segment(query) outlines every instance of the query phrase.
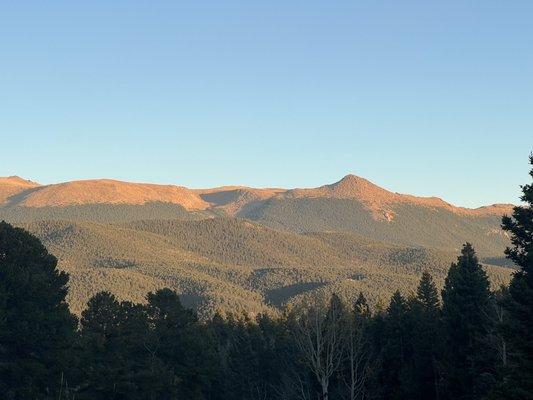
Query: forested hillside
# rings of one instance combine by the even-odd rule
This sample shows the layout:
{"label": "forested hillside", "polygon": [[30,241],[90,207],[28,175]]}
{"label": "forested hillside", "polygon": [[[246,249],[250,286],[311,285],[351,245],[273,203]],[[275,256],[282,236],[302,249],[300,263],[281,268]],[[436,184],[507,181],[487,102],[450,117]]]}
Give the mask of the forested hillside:
{"label": "forested hillside", "polygon": [[354,232],[378,240],[403,245],[429,247],[457,251],[466,240],[472,240],[483,254],[501,254],[509,240],[499,227],[501,215],[495,214],[472,215],[459,213],[443,208],[419,206],[411,204],[396,204],[383,214],[383,218],[378,218],[366,209],[363,203],[354,199],[299,198],[297,199],[272,199],[250,211],[240,213],[241,217],[261,222],[271,227],[298,232],[314,232],[333,231]]}
{"label": "forested hillside", "polygon": [[89,221],[96,222],[120,222],[137,220],[142,219],[173,219],[177,218],[184,219],[193,219],[202,218],[202,212],[193,213],[189,212],[179,205],[167,203],[152,202],[143,205],[121,204],[95,204],[60,206],[32,207],[9,206],[0,207],[0,219],[16,222],[23,222],[53,220]]}
{"label": "forested hillside", "polygon": [[430,271],[438,285],[442,285],[447,268],[465,241],[473,242],[495,287],[508,282],[513,264],[503,260],[503,250],[510,242],[499,226],[501,215],[511,209],[504,205],[469,209],[457,207],[436,198],[417,197],[390,192],[362,178],[349,175],[338,182],[311,189],[258,189],[242,187],[227,187],[193,190],[178,186],[129,183],[105,179],[42,185],[16,177],[0,178],[0,218],[23,227],[36,235],[59,259],[59,266],[71,275],[69,302],[76,313],[81,312],[90,296],[103,288],[123,299],[142,302],[146,292],[169,286],[181,295],[184,304],[197,308],[202,316],[208,316],[217,311],[278,312],[282,305],[300,302],[307,295],[336,292],[348,300],[359,290],[364,290],[371,304],[383,303],[395,290],[411,293],[424,269]]}
{"label": "forested hillside", "polygon": [[[408,293],[415,289],[417,281],[424,270],[431,271],[440,285],[454,254],[443,251],[386,244],[351,233],[327,233],[299,234],[273,229],[254,222],[232,218],[214,218],[199,221],[151,220],[117,224],[85,222],[47,221],[19,224],[41,239],[47,248],[59,258],[59,266],[71,275],[68,301],[76,314],[81,312],[90,296],[101,290],[108,290],[124,300],[142,301],[146,292],[169,286],[178,292],[187,306],[197,307],[202,315],[208,316],[216,312],[274,312],[282,305],[298,301],[304,294],[329,293],[336,292],[351,301],[354,293],[364,289],[372,304],[385,301],[396,289]],[[487,264],[486,269],[495,286],[508,282],[512,269]]]}

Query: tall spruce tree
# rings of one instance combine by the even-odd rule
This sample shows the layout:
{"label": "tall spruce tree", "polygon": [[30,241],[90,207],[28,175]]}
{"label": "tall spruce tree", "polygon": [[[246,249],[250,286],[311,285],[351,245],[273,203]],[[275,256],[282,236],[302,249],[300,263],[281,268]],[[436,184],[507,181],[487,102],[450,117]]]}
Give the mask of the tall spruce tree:
{"label": "tall spruce tree", "polygon": [[403,379],[406,364],[410,356],[408,335],[410,331],[408,324],[408,307],[407,302],[403,297],[399,291],[396,291],[391,298],[384,321],[382,331],[376,333],[382,336],[382,342],[379,358],[379,362],[378,383],[376,389],[378,398],[395,400],[406,399],[406,394]]}
{"label": "tall spruce tree", "polygon": [[445,398],[459,400],[468,400],[481,398],[487,389],[481,380],[487,364],[480,360],[485,351],[484,343],[490,321],[488,314],[491,298],[488,278],[478,261],[476,254],[471,244],[465,243],[457,262],[452,265],[448,273],[442,293],[443,305],[443,318],[445,339],[444,372],[445,385],[444,389]]}
{"label": "tall spruce tree", "polygon": [[411,370],[408,375],[411,380],[409,387],[409,399],[415,399],[426,400],[437,399],[439,396],[438,360],[441,344],[439,320],[440,316],[440,302],[437,288],[430,274],[426,271],[422,275],[417,291],[416,297],[410,303],[410,310],[409,310],[412,327],[410,338],[413,356],[410,366]]}
{"label": "tall spruce tree", "polygon": [[354,313],[356,318],[359,319],[365,320],[365,323],[371,317],[371,313],[369,304],[368,303],[366,298],[362,292],[360,292],[354,304]]}
{"label": "tall spruce tree", "polygon": [[65,383],[69,369],[69,351],[75,338],[76,318],[70,313],[65,298],[67,292],[68,274],[57,269],[57,259],[48,252],[38,239],[22,229],[16,228],[4,222],[0,222],[0,391],[2,399],[36,399],[57,398],[60,391],[64,389]]}
{"label": "tall spruce tree", "polygon": [[422,274],[419,284],[417,288],[417,294],[416,299],[418,304],[422,307],[423,311],[430,314],[434,314],[438,312],[440,304],[437,288],[430,273],[426,271]]}
{"label": "tall spruce tree", "polygon": [[178,294],[170,289],[161,289],[154,293],[149,293],[147,297],[149,321],[152,328],[151,346],[166,372],[164,390],[155,398],[162,399],[184,398],[192,400],[206,398],[217,368],[216,363],[215,343],[207,327],[199,323],[197,316],[192,310],[185,309],[180,302]]}
{"label": "tall spruce tree", "polygon": [[[533,184],[523,185],[521,200],[526,204],[514,208],[512,217],[504,216],[502,220],[502,228],[510,234],[512,247],[506,249],[506,254],[520,269],[515,273],[510,285],[508,299],[506,306],[509,316],[509,323],[506,328],[506,336],[510,344],[509,371],[503,383],[503,395],[510,399],[533,399],[533,393]],[[530,155],[530,164],[533,166],[533,155]],[[533,167],[529,175],[533,178]]]}
{"label": "tall spruce tree", "polygon": [[[81,370],[77,392],[77,398],[94,400],[115,399],[140,399],[149,397],[143,397],[147,383],[145,376],[149,369],[146,365],[149,354],[146,347],[149,342],[148,325],[144,306],[139,305],[128,302],[119,302],[110,292],[101,292],[96,294],[89,300],[87,308],[82,314],[81,322],[80,341],[81,346],[80,357],[80,366]],[[150,379],[149,384],[155,383]]]}

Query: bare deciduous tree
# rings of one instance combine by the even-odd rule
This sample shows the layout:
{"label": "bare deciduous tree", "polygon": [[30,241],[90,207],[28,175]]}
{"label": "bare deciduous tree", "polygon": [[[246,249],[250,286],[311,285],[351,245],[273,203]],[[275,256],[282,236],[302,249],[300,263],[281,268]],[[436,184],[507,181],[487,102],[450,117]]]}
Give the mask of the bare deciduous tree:
{"label": "bare deciduous tree", "polygon": [[348,390],[347,398],[351,400],[363,400],[365,393],[365,385],[369,370],[369,366],[364,337],[362,321],[355,317],[348,324],[345,356],[348,368],[348,375],[343,378]]}
{"label": "bare deciduous tree", "polygon": [[508,363],[508,357],[509,351],[507,342],[501,330],[502,326],[504,326],[506,321],[506,311],[504,305],[505,298],[507,295],[507,288],[501,286],[500,290],[494,293],[495,298],[493,300],[490,308],[486,311],[487,319],[491,322],[488,325],[487,344],[497,352],[499,361],[502,367],[507,367]]}
{"label": "bare deciduous tree", "polygon": [[316,378],[321,388],[320,400],[328,400],[328,393],[330,380],[334,373],[338,371],[343,359],[343,347],[346,341],[345,311],[340,299],[336,296],[332,297],[328,305],[324,299],[316,296],[311,306],[306,307],[302,312],[297,321],[296,342],[305,362]]}

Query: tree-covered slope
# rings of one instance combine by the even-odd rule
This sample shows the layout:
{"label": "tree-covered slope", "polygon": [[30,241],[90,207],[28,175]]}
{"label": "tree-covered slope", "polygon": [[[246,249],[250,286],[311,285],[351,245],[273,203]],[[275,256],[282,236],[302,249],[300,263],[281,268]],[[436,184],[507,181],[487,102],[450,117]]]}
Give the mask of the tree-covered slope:
{"label": "tree-covered slope", "polygon": [[350,175],[336,183],[310,189],[257,189],[242,187],[227,187],[194,190],[178,186],[142,184],[105,180],[80,181],[51,185],[41,185],[14,177],[0,179],[0,218],[25,227],[37,235],[60,261],[60,267],[71,273],[69,301],[77,313],[83,309],[88,298],[98,290],[106,289],[125,299],[141,301],[148,291],[167,286],[179,291],[187,305],[194,305],[207,314],[216,311],[274,311],[276,306],[295,301],[315,291],[335,291],[348,297],[363,289],[373,303],[387,298],[396,290],[411,291],[424,270],[429,270],[440,285],[450,263],[464,242],[471,242],[485,262],[492,281],[496,285],[509,279],[510,269],[493,266],[500,263],[508,239],[499,227],[501,215],[509,208],[504,205],[470,209],[456,207],[440,199],[419,197],[390,192],[362,178]]}
{"label": "tree-covered slope", "polygon": [[319,198],[304,198],[271,199],[257,206],[253,210],[240,213],[241,217],[250,219],[275,228],[298,232],[353,232],[377,240],[402,245],[438,248],[450,251],[457,251],[465,241],[471,241],[482,255],[501,255],[509,240],[500,228],[500,215],[490,213],[486,214],[458,213],[439,207],[430,207],[411,204],[396,204],[381,218],[371,211],[360,201],[353,199]]}
{"label": "tree-covered slope", "polygon": [[[71,274],[69,300],[74,311],[80,313],[91,295],[101,290],[109,290],[120,298],[142,302],[146,292],[169,286],[181,294],[186,305],[197,307],[205,316],[217,311],[251,312],[268,311],[274,312],[276,306],[298,300],[302,295],[316,291],[335,291],[348,298],[363,289],[373,302],[387,299],[394,291],[400,289],[405,292],[413,290],[422,272],[427,269],[434,274],[437,282],[441,283],[454,254],[443,251],[386,244],[351,233],[329,233],[301,234],[273,229],[257,223],[232,218],[217,218],[208,220],[190,221],[150,220],[120,224],[62,221],[45,221],[20,224],[39,237],[48,249],[59,258],[59,266]],[[487,269],[495,285],[508,281],[511,270],[490,265]]]}
{"label": "tree-covered slope", "polygon": [[181,206],[176,204],[156,202],[151,202],[143,205],[123,204],[93,204],[61,206],[32,207],[18,206],[8,206],[0,207],[0,220],[4,220],[14,222],[25,222],[49,220],[64,220],[98,222],[122,222],[143,219],[192,219],[203,218],[204,212],[189,212]]}

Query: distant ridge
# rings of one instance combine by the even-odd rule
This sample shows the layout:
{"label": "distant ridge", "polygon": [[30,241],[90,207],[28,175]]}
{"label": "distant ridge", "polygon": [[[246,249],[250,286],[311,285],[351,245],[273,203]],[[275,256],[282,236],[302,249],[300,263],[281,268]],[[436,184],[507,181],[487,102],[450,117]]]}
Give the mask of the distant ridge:
{"label": "distant ridge", "polygon": [[208,204],[201,199],[197,194],[186,188],[178,186],[132,183],[106,179],[92,180],[75,181],[57,184],[42,186],[37,191],[33,191],[21,199],[19,205],[30,207],[60,206],[94,204],[144,204],[150,202],[161,202],[181,205],[185,208],[199,210],[207,208]]}
{"label": "distant ridge", "polygon": [[[1,186],[3,181],[17,183],[13,178],[0,178],[0,197],[11,206],[40,207],[98,204],[124,204],[137,205],[152,202],[160,202],[180,205],[187,209],[201,210],[208,207],[208,203],[204,202],[197,194],[186,188],[178,186],[134,183],[105,179],[76,181],[47,185],[18,185],[16,191],[7,192],[7,183],[5,188]],[[38,187],[38,190],[29,190],[24,193],[24,189]],[[18,194],[17,199],[12,199],[13,194]],[[31,182],[19,179],[24,182]]]}
{"label": "distant ridge", "polygon": [[25,187],[30,187],[41,186],[37,183],[29,180],[26,180],[18,176],[10,176],[8,177],[0,177],[0,185],[11,185]]}
{"label": "distant ridge", "polygon": [[411,204],[434,208],[442,208],[457,213],[478,215],[482,214],[491,215],[498,215],[508,213],[512,210],[513,205],[509,204],[496,204],[473,209],[455,206],[437,197],[422,197],[391,192],[378,186],[363,178],[349,174],[336,183],[325,185],[315,189],[294,189],[286,192],[285,197],[298,198],[321,197],[343,199],[356,199],[362,203],[372,212],[385,212],[390,211],[389,207],[395,204]]}
{"label": "distant ridge", "polygon": [[23,191],[40,186],[39,184],[22,178],[18,176],[10,176],[8,177],[0,177],[0,205],[6,202],[10,197],[14,196]]}
{"label": "distant ridge", "polygon": [[15,176],[0,178],[0,206],[47,207],[99,204],[141,205],[152,202],[166,203],[179,205],[190,211],[211,210],[219,210],[228,215],[236,215],[246,208],[271,199],[296,199],[307,198],[356,199],[377,218],[394,219],[393,205],[404,204],[443,209],[456,213],[471,215],[500,215],[511,212],[513,206],[509,204],[498,204],[472,209],[454,206],[437,197],[421,197],[390,192],[361,177],[349,174],[336,183],[324,185],[317,188],[303,188],[291,189],[269,188],[260,189],[241,186],[229,186],[207,189],[191,189],[181,186],[125,182],[109,179],[81,180],[48,185],[43,185]]}
{"label": "distant ridge", "polygon": [[259,189],[244,187],[224,187],[217,189],[207,189],[198,191],[206,201],[210,202],[212,206],[224,208],[230,215],[234,215],[250,203],[272,199],[324,198],[341,199],[354,199],[360,202],[379,219],[384,215],[389,215],[389,218],[393,218],[391,208],[394,204],[409,204],[434,208],[441,208],[455,213],[475,215],[503,215],[512,211],[513,204],[494,204],[473,209],[455,206],[437,197],[421,197],[405,194],[394,193],[382,188],[367,180],[350,173],[336,183],[324,185],[317,188],[275,189],[269,188]]}

